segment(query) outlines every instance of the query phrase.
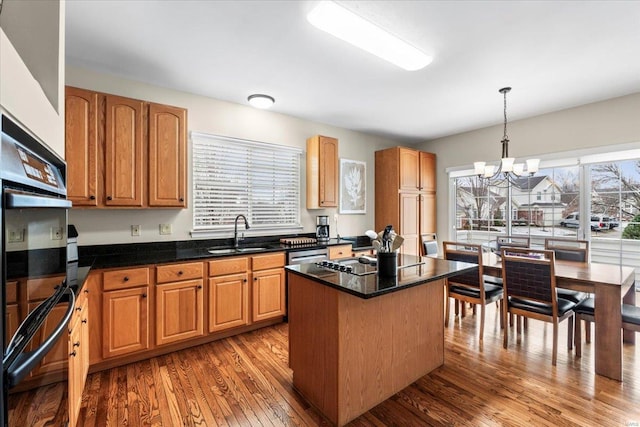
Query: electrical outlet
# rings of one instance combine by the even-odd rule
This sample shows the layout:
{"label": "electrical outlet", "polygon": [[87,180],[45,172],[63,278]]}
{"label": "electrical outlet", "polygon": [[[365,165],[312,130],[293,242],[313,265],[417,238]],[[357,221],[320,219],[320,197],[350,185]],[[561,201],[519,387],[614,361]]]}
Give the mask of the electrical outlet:
{"label": "electrical outlet", "polygon": [[172,234],[172,225],[170,224],[160,224],[159,229],[160,229],[159,233],[162,235],[167,235]]}
{"label": "electrical outlet", "polygon": [[62,227],[51,227],[50,231],[51,235],[51,240],[62,240],[63,235],[63,231]]}
{"label": "electrical outlet", "polygon": [[140,236],[141,234],[140,225],[131,225],[131,236]]}
{"label": "electrical outlet", "polygon": [[24,229],[20,229],[18,230],[13,230],[9,231],[9,235],[8,240],[9,243],[22,242],[24,241]]}

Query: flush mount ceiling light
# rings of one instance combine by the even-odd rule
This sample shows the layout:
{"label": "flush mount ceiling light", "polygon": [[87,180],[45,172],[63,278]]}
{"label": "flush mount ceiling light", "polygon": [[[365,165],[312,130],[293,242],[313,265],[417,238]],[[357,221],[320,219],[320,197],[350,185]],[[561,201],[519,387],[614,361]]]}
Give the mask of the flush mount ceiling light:
{"label": "flush mount ceiling light", "polygon": [[409,44],[370,22],[331,1],[321,1],[307,16],[307,20],[316,27],[355,46],[394,64],[395,65],[408,71],[414,71],[423,68],[432,62],[432,58]]}
{"label": "flush mount ceiling light", "polygon": [[247,98],[249,103],[254,107],[263,109],[267,109],[271,107],[275,102],[274,98],[268,95],[260,94],[253,94]]}

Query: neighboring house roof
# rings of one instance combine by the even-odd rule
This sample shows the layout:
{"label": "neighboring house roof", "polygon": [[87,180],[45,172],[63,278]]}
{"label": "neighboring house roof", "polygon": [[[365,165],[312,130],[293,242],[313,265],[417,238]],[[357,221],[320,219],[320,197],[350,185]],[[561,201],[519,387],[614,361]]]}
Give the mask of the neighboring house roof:
{"label": "neighboring house roof", "polygon": [[534,188],[538,185],[544,180],[549,178],[545,175],[541,176],[528,177],[518,178],[512,181],[514,185],[521,190],[530,190]]}

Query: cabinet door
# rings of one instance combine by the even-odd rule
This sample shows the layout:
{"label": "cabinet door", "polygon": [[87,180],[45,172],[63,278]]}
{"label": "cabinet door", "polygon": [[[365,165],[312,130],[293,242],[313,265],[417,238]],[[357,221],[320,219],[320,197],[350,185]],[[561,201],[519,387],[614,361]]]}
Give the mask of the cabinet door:
{"label": "cabinet door", "polygon": [[420,152],[420,190],[430,192],[436,192],[436,159],[435,154],[431,153],[424,152]]}
{"label": "cabinet door", "polygon": [[404,242],[400,250],[402,254],[419,255],[419,235],[420,231],[419,212],[419,195],[415,193],[400,193],[399,197],[400,209],[400,229],[397,233],[403,236]]}
{"label": "cabinet door", "polygon": [[331,207],[338,207],[338,139],[321,136],[319,148],[319,170],[320,168],[319,182],[320,206],[324,208]]}
{"label": "cabinet door", "polygon": [[160,207],[186,207],[186,109],[150,103],[149,109],[149,206]]}
{"label": "cabinet door", "polygon": [[6,346],[16,331],[20,323],[19,308],[17,304],[8,304],[6,307],[6,312],[5,316],[6,326],[5,346]]}
{"label": "cabinet door", "polygon": [[69,362],[68,367],[68,403],[69,427],[75,426],[77,421],[82,399],[82,393],[84,386],[84,380],[82,376],[83,367],[82,366],[82,355],[84,342],[82,340],[82,328],[79,318],[71,327],[71,331],[68,342]]}
{"label": "cabinet door", "polygon": [[420,234],[429,233],[437,233],[436,227],[437,223],[436,218],[436,193],[421,193],[420,198]]}
{"label": "cabinet door", "polygon": [[284,269],[272,269],[261,271],[253,272],[253,321],[259,321],[285,315],[285,282]]}
{"label": "cabinet door", "polygon": [[204,332],[203,326],[204,314],[203,306],[204,298],[203,281],[200,279],[156,285],[156,345],[162,345],[194,337],[202,336]]}
{"label": "cabinet door", "polygon": [[143,350],[149,348],[149,337],[148,333],[149,327],[148,311],[149,309],[148,286],[116,291],[103,292],[103,357],[106,358]]}
{"label": "cabinet door", "polygon": [[244,273],[231,275],[215,277],[209,279],[209,331],[214,332],[249,324],[248,303],[248,275]]}
{"label": "cabinet door", "polygon": [[67,164],[67,198],[72,201],[74,206],[96,206],[98,201],[98,174],[97,170],[98,162],[98,93],[71,87],[66,87],[65,110],[65,156]]}
{"label": "cabinet door", "polygon": [[[68,335],[64,334],[56,342],[51,350],[43,357],[41,361],[31,374],[33,376],[37,376],[42,374],[61,371],[67,367],[68,359]],[[56,305],[45,319],[38,333],[34,337],[30,346],[32,350],[36,348],[50,335],[62,319],[67,311],[68,306],[66,303]],[[37,302],[28,304],[29,313],[35,309],[40,303]]]}
{"label": "cabinet door", "polygon": [[144,185],[143,166],[143,121],[144,105],[143,101],[125,98],[107,94],[105,118],[106,123],[105,136],[105,205],[110,206],[142,206]]}
{"label": "cabinet door", "polygon": [[404,148],[399,148],[399,165],[400,163],[399,171],[400,177],[399,186],[399,190],[417,191],[420,186],[420,170],[419,166],[420,162],[419,152],[415,150]]}

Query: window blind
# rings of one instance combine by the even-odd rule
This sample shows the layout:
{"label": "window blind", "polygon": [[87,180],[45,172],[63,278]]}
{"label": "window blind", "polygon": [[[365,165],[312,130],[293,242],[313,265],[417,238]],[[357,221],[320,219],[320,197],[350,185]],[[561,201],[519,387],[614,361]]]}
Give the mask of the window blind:
{"label": "window blind", "polygon": [[238,214],[246,214],[252,229],[269,228],[285,228],[300,227],[300,149],[277,145],[192,132],[193,223],[194,231],[203,230],[226,230],[233,228],[234,220]]}

